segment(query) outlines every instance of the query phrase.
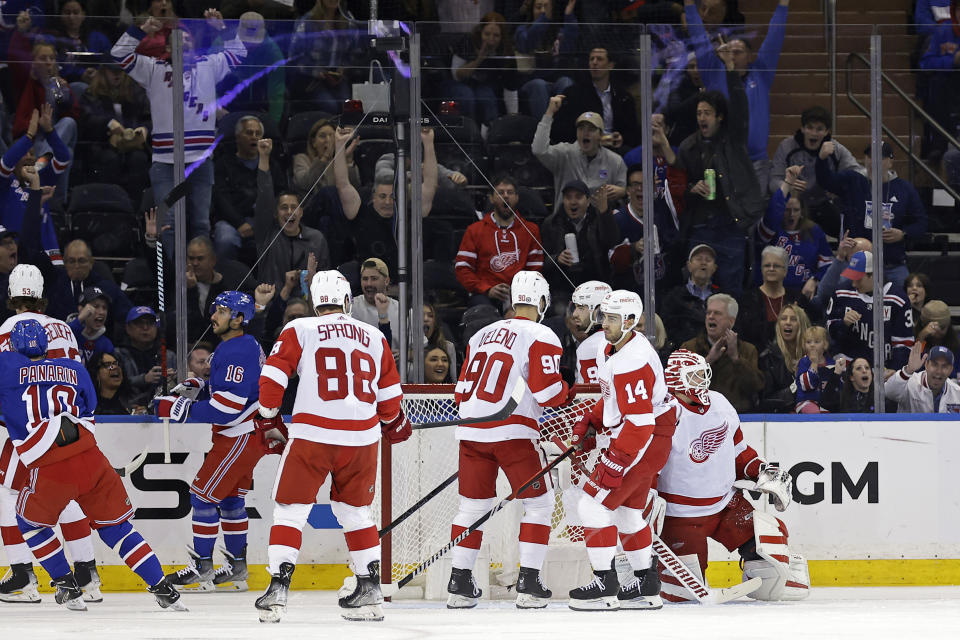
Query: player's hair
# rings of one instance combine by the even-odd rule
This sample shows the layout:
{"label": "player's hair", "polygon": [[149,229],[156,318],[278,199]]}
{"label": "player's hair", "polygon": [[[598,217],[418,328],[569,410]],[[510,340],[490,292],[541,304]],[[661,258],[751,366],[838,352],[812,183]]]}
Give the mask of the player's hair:
{"label": "player's hair", "polygon": [[707,300],[707,305],[712,301],[716,301],[724,303],[726,306],[728,316],[735,320],[739,310],[739,304],[733,297],[727,294],[719,293],[710,296]]}
{"label": "player's hair", "polygon": [[[783,307],[778,315],[774,330],[776,343],[784,359],[785,365],[790,371],[796,371],[798,361],[804,355],[802,339],[800,337],[806,329],[810,327],[810,320],[804,309],[795,303],[791,303]],[[781,333],[779,321],[781,316],[788,310],[792,310],[798,318],[799,326],[796,333],[797,337],[792,344],[788,344]]]}
{"label": "player's hair", "polygon": [[234,129],[234,135],[236,136],[240,134],[244,127],[245,123],[252,120],[257,122],[260,126],[261,130],[264,130],[264,126],[261,120],[256,116],[248,114],[240,118],[237,122]]}
{"label": "player's hair", "polygon": [[18,296],[19,297],[8,298],[6,305],[8,310],[16,312],[21,309],[29,312],[38,313],[44,313],[47,307],[48,302],[46,298],[37,298]]}
{"label": "player's hair", "polygon": [[827,109],[819,105],[815,105],[804,110],[801,114],[801,126],[819,122],[824,125],[829,130],[831,126],[832,118],[831,112]]}

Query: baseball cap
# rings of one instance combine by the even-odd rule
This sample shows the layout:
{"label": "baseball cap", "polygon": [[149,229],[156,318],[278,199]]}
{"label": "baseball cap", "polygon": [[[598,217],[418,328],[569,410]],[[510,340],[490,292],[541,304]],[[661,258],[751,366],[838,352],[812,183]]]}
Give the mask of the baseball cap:
{"label": "baseball cap", "polygon": [[576,120],[576,125],[578,125],[582,122],[587,122],[594,126],[598,129],[603,130],[604,126],[603,119],[601,115],[595,112],[588,112],[581,113]]}
{"label": "baseball cap", "polygon": [[0,241],[5,240],[9,238],[15,238],[17,234],[13,231],[8,229],[4,226],[0,224]]}
{"label": "baseball cap", "polygon": [[129,311],[126,318],[126,323],[128,324],[135,321],[140,318],[146,316],[151,316],[155,319],[157,319],[157,315],[150,306],[136,306]]}
{"label": "baseball cap", "polygon": [[698,253],[702,251],[708,251],[716,260],[716,252],[710,245],[706,244],[698,244],[692,248],[688,255],[688,262]]}
{"label": "baseball cap", "polygon": [[265,28],[264,19],[262,15],[256,12],[249,11],[244,13],[240,17],[237,32],[238,38],[245,44],[249,44],[258,45],[263,42],[266,33]]}
{"label": "baseball cap", "polygon": [[373,257],[371,258],[365,259],[361,265],[361,270],[365,268],[374,268],[384,276],[389,278],[389,270],[385,262],[381,259]]}
{"label": "baseball cap", "polygon": [[851,258],[848,266],[841,274],[841,276],[850,280],[855,281],[863,278],[865,274],[873,274],[873,256],[871,251],[857,251]]}
{"label": "baseball cap", "polygon": [[[890,158],[894,157],[892,146],[888,142],[884,141],[881,146],[882,157]],[[864,151],[865,155],[872,156],[872,144],[868,144]]]}
{"label": "baseball cap", "polygon": [[581,180],[575,179],[569,181],[565,183],[560,193],[566,193],[569,189],[573,189],[579,191],[585,195],[589,196],[590,192],[588,186]]}
{"label": "baseball cap", "polygon": [[94,286],[85,288],[82,293],[80,302],[83,304],[87,304],[99,298],[103,298],[109,305],[112,301],[110,296],[104,292],[101,288]]}
{"label": "baseball cap", "polygon": [[947,347],[940,345],[934,347],[930,350],[928,358],[932,361],[937,358],[943,358],[952,366],[954,362],[954,354]]}

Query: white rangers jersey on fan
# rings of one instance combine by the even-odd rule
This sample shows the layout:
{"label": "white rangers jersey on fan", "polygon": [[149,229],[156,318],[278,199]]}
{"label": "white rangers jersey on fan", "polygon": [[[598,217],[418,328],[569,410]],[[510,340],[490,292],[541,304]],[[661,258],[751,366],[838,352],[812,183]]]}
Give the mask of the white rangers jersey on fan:
{"label": "white rangers jersey on fan", "polygon": [[518,379],[524,379],[526,386],[522,398],[513,414],[505,420],[457,427],[456,439],[480,442],[495,442],[516,439],[537,439],[539,432],[539,419],[545,406],[559,406],[566,399],[568,388],[560,376],[559,361],[562,354],[562,347],[555,333],[543,325],[524,318],[515,318],[496,322],[480,330],[470,339],[455,395],[461,418],[480,418],[495,414],[507,404]]}
{"label": "white rangers jersey on fan", "polygon": [[71,328],[64,322],[46,315],[32,312],[25,312],[10,317],[0,325],[0,351],[13,351],[10,341],[10,334],[18,321],[25,320],[36,320],[45,328],[48,342],[47,358],[68,358],[82,362],[79,346],[75,335]]}
{"label": "white rangers jersey on fan", "polygon": [[577,346],[576,353],[577,361],[576,384],[598,384],[597,369],[597,355],[607,343],[602,330],[597,330]]}
{"label": "white rangers jersey on fan", "polygon": [[733,483],[738,476],[756,478],[761,460],[753,449],[744,442],[737,412],[723,395],[715,391],[709,391],[710,403],[708,407],[692,407],[678,401],[680,418],[676,428],[668,461],[660,472],[658,492],[667,502],[667,516],[682,517],[695,517],[711,515],[721,511],[734,495]]}
{"label": "white rangers jersey on fan", "polygon": [[[52,358],[69,358],[82,363],[79,347],[75,335],[68,325],[62,321],[43,314],[31,312],[25,312],[10,317],[0,325],[0,351],[13,351],[10,341],[10,334],[17,322],[30,319],[38,321],[45,329],[48,341],[47,357]],[[14,488],[14,478],[20,460],[11,440],[7,438],[4,442],[0,451],[0,487]]]}
{"label": "white rangers jersey on fan", "polygon": [[299,318],[288,323],[278,338],[261,372],[259,398],[260,405],[269,409],[279,408],[290,376],[295,371],[300,376],[291,422],[288,427],[290,437],[337,445],[363,446],[378,442],[381,432],[380,422],[394,419],[400,411],[402,396],[399,376],[389,344],[378,329],[342,313],[334,313],[320,316]]}
{"label": "white rangers jersey on fan", "polygon": [[[184,97],[184,160],[189,163],[199,160],[212,146],[215,140],[217,101],[216,85],[228,75],[233,67],[239,65],[247,53],[243,43],[237,38],[224,42],[224,52],[204,56],[200,55],[185,67],[183,75]],[[170,164],[174,163],[173,114],[171,102],[173,72],[171,62],[135,53],[135,49],[146,34],[136,26],[131,26],[118,40],[110,52],[127,74],[146,90],[150,102],[152,126],[151,137],[153,161]]]}
{"label": "white rangers jersey on fan", "polygon": [[673,401],[665,385],[662,365],[655,350],[644,335],[632,330],[630,339],[616,352],[612,352],[612,346],[604,340],[597,353],[598,377],[602,395],[602,415],[605,434],[613,441],[620,436],[626,424],[630,424],[630,430],[618,442],[617,448],[628,453],[642,453],[649,442],[655,423],[655,417],[667,410]]}

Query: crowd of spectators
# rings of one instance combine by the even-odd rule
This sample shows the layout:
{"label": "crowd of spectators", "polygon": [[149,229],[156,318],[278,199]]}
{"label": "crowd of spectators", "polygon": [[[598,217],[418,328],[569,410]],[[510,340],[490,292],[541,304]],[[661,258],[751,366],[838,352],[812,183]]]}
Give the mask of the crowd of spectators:
{"label": "crowd of spectators", "polygon": [[[310,313],[308,282],[315,271],[338,267],[354,286],[353,316],[384,330],[397,359],[423,359],[426,382],[455,382],[469,335],[484,323],[511,314],[509,282],[519,269],[543,270],[555,301],[547,320],[570,353],[586,337],[571,317],[568,302],[575,286],[591,279],[642,292],[645,269],[655,270],[656,348],[665,356],[680,346],[703,354],[714,369],[713,384],[740,412],[873,411],[873,289],[882,286],[888,410],[960,412],[960,342],[947,304],[937,298],[936,274],[909,273],[907,243],[927,232],[927,212],[916,187],[895,172],[893,147],[881,144],[883,212],[875,216],[868,170],[873,149],[848,149],[831,137],[832,114],[821,104],[797,104],[799,114],[771,114],[770,92],[788,25],[789,0],[770,0],[771,21],[762,38],[744,25],[735,0],[630,3],[596,0],[440,0],[388,3],[381,17],[420,20],[425,42],[424,108],[457,116],[422,130],[421,200],[426,286],[423,326],[409,327],[409,353],[399,353],[397,190],[409,188],[410,166],[398,166],[393,133],[371,122],[349,124],[338,116],[353,84],[367,82],[371,54],[364,40],[363,3],[337,0],[175,2],[171,0],[21,0],[4,6],[0,178],[0,285],[18,262],[37,264],[44,274],[48,314],[70,321],[106,413],[140,412],[172,372],[176,349],[187,351],[190,373],[203,377],[215,339],[208,330],[209,303],[224,290],[241,289],[255,295],[257,314],[249,329],[268,351],[285,322]],[[173,310],[174,217],[165,199],[174,191],[171,40],[182,36],[184,60],[186,263],[187,310]],[[643,224],[643,168],[633,23],[665,23],[659,33],[651,141],[654,229]],[[70,218],[89,209],[76,193],[90,184],[112,185],[114,201],[93,207],[129,213],[107,235],[124,225],[138,229],[137,243],[110,257],[95,251],[103,243]],[[952,2],[920,1],[932,19],[920,67],[943,71],[960,61]],[[799,116],[799,129],[768,154],[772,115]],[[883,225],[883,264],[874,265],[871,238],[874,224]],[[167,318],[156,309],[157,268],[165,271]],[[188,344],[176,345],[172,328],[177,313],[187,317]],[[934,80],[928,98],[953,89]],[[645,232],[653,232],[654,255],[645,255]],[[111,257],[135,258],[113,273]],[[162,367],[161,337],[169,344]]]}

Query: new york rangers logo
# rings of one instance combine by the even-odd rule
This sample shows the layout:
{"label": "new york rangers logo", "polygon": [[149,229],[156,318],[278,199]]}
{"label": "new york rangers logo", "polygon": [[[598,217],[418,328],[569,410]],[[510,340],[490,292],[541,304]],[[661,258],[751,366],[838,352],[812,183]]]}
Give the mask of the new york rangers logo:
{"label": "new york rangers logo", "polygon": [[689,445],[689,456],[692,461],[699,464],[705,462],[711,454],[717,451],[725,440],[729,425],[725,422],[719,426],[705,431],[695,440]]}

